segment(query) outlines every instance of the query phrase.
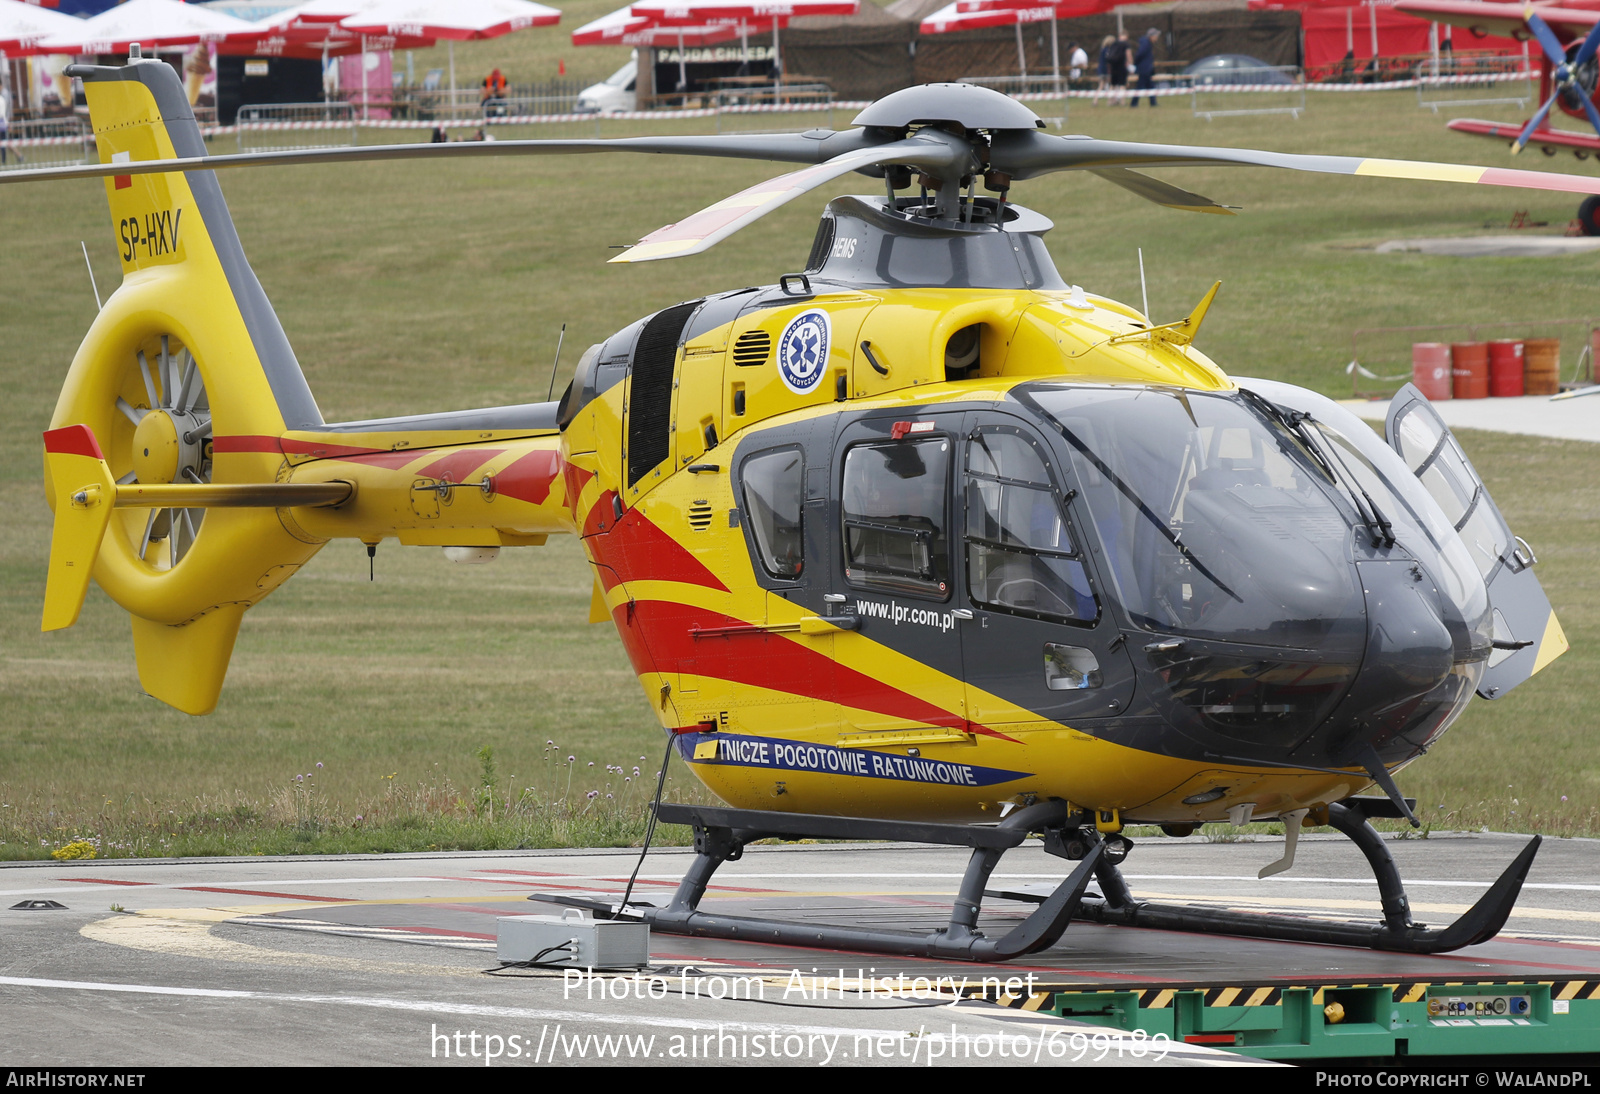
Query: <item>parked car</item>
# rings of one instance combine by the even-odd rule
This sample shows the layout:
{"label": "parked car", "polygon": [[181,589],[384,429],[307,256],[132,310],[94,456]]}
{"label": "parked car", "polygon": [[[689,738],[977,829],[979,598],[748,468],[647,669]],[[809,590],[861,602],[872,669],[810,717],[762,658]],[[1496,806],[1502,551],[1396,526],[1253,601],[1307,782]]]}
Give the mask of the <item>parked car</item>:
{"label": "parked car", "polygon": [[1179,81],[1182,86],[1240,85],[1262,84],[1269,85],[1289,85],[1296,82],[1283,71],[1257,58],[1239,54],[1217,54],[1194,62],[1183,69],[1179,75]]}
{"label": "parked car", "polygon": [[577,113],[592,113],[607,114],[633,111],[637,109],[636,88],[637,84],[638,56],[636,50],[633,59],[605,80],[584,89],[579,95],[575,109]]}

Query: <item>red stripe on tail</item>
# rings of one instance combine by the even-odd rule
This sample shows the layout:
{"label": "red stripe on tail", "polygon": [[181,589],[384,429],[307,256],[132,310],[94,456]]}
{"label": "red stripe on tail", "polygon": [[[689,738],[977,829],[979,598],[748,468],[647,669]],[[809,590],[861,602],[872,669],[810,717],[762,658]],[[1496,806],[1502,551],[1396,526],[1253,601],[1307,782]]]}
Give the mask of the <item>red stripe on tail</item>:
{"label": "red stripe on tail", "polygon": [[78,424],[45,431],[43,435],[46,452],[53,454],[67,454],[91,457],[100,460],[105,459],[92,431],[87,425]]}

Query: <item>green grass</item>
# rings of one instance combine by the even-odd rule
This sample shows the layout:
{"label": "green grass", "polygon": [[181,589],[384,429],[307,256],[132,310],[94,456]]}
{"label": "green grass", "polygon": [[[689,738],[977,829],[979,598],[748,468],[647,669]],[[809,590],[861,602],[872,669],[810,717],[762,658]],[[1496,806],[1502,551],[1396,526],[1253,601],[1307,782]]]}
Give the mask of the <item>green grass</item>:
{"label": "green grass", "polygon": [[[611,629],[585,624],[590,581],[575,543],[506,551],[492,567],[456,567],[431,549],[381,548],[372,584],[360,546],[335,543],[246,618],[218,713],[191,719],[139,694],[126,616],[94,589],[80,624],[64,634],[37,633],[50,519],[41,496],[39,441],[67,366],[95,311],[78,241],[87,240],[103,292],[116,284],[115,251],[98,182],[0,190],[7,251],[0,277],[7,364],[0,372],[0,669],[0,855],[36,855],[85,833],[140,853],[372,849],[629,841],[639,836],[639,803],[576,822],[606,763],[655,772],[661,745],[653,720]],[[222,176],[241,236],[329,420],[544,399],[558,325],[569,325],[558,390],[586,345],[660,306],[718,289],[768,281],[803,264],[825,191],[796,201],[700,258],[628,268],[604,265],[610,249],[781,170],[764,164],[603,156],[533,160],[279,169]],[[1168,171],[1177,183],[1246,209],[1238,218],[1167,213],[1090,177],[1060,175],[1019,184],[1014,197],[1056,219],[1050,242],[1065,277],[1097,293],[1138,300],[1137,247],[1143,247],[1155,317],[1179,318],[1215,278],[1225,283],[1199,344],[1230,372],[1278,377],[1338,395],[1349,393],[1343,370],[1353,327],[1582,316],[1593,306],[1600,256],[1471,260],[1373,253],[1384,238],[1475,233],[1520,211],[1563,225],[1577,204],[1573,196],[1251,170]],[[1474,433],[1464,439],[1508,518],[1541,554],[1540,574],[1575,648],[1535,680],[1497,704],[1476,703],[1441,745],[1400,777],[1436,827],[1493,827],[1600,836],[1600,766],[1592,685],[1600,620],[1600,446]],[[1309,116],[1196,120],[1183,111],[1074,106],[1070,129],[1111,137],[1501,164],[1505,150],[1449,134],[1406,93],[1313,97]],[[306,827],[292,808],[292,779],[318,764],[319,825]],[[483,745],[497,758],[500,811],[491,823],[475,796]],[[550,784],[544,751],[549,740],[580,759],[570,796]],[[683,123],[606,124],[606,133],[689,130]],[[831,192],[872,192],[875,183],[854,177]],[[1572,159],[1522,165],[1581,171]]]}

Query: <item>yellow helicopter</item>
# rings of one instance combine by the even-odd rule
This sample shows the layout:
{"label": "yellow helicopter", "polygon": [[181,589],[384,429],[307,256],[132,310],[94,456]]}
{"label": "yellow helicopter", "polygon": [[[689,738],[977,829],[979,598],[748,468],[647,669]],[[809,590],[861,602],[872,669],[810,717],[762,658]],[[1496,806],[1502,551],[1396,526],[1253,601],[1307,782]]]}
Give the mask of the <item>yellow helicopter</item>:
{"label": "yellow helicopter", "polygon": [[[594,570],[591,620],[613,621],[673,751],[728,807],[661,806],[659,819],[695,825],[698,858],[669,907],[592,904],[597,914],[642,917],[661,930],[997,961],[1053,945],[1072,918],[1436,952],[1489,938],[1503,925],[1537,847],[1537,836],[1473,910],[1442,931],[1412,923],[1398,876],[1368,817],[1412,815],[1390,774],[1431,747],[1474,696],[1503,696],[1567,648],[1531,564],[1454,439],[1415,388],[1395,398],[1383,441],[1324,396],[1278,382],[1231,379],[1193,346],[1217,287],[1182,321],[1164,324],[1062,280],[1042,239],[1050,220],[1010,200],[1011,183],[1058,170],[1086,170],[1168,208],[1227,213],[1226,207],[1135,169],[1211,163],[1600,193],[1600,180],[1476,167],[1118,142],[1049,134],[1025,105],[975,85],[913,87],[872,104],[847,132],[395,146],[209,157],[173,69],[134,55],[125,67],[79,66],[102,163],[6,174],[0,181],[103,177],[124,276],[78,350],[45,439],[46,492],[55,512],[43,629],[72,626],[92,577],[131,615],[138,674],[147,693],[193,715],[215,709],[242,616],[334,537],[440,546],[468,555],[578,534]],[[805,164],[652,234],[613,261],[649,261],[700,252],[803,192],[852,171],[883,179],[884,192],[829,202],[804,272],[663,309],[587,349],[560,401],[328,424],[246,259],[212,171],[288,163],[601,151],[739,157]],[[1283,821],[1288,869],[1302,823],[1332,824],[1358,843],[1378,875],[1385,913],[1381,924],[1319,924],[1137,903],[1118,872],[1131,822],[1186,836],[1203,822]],[[929,935],[709,915],[696,907],[714,870],[751,840],[771,836],[940,841],[974,850],[949,926]],[[975,927],[987,880],[1001,854],[1034,833],[1075,867],[1023,925],[997,939]]]}

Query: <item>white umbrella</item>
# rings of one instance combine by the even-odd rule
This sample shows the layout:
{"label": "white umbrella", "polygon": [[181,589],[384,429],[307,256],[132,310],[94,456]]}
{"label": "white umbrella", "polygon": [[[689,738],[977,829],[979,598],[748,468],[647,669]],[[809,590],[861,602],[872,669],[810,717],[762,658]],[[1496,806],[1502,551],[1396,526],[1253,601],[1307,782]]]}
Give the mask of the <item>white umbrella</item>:
{"label": "white umbrella", "polygon": [[855,15],[859,8],[859,0],[641,0],[631,6],[633,15],[646,17],[663,26],[757,23],[771,22],[773,47],[774,102],[781,84],[782,65],[779,37],[780,21],[786,22],[789,18],[810,15]]}
{"label": "white umbrella", "polygon": [[44,38],[67,33],[82,25],[82,21],[36,5],[23,3],[18,0],[0,0],[0,56],[13,56],[36,52],[37,43]]}
{"label": "white umbrella", "polygon": [[596,45],[668,46],[681,42],[697,46],[719,43],[740,35],[741,27],[722,25],[699,27],[662,27],[645,17],[631,15],[629,7],[623,7],[572,31],[571,40],[575,46]]}
{"label": "white umbrella", "polygon": [[252,25],[243,20],[175,0],[130,0],[88,20],[72,20],[76,25],[59,34],[48,37],[38,43],[38,48],[53,53],[96,54],[123,53],[134,43],[155,47],[220,42],[241,31],[248,31]]}
{"label": "white umbrella", "polygon": [[380,0],[340,23],[345,28],[364,35],[383,34],[417,36],[446,39],[448,43],[452,108],[456,97],[456,77],[453,52],[453,41],[493,38],[530,27],[553,25],[559,22],[561,11],[527,0]]}
{"label": "white umbrella", "polygon": [[[375,5],[380,0],[310,0],[291,10],[295,19],[305,22],[331,22],[335,23],[360,13]],[[279,19],[288,16],[289,11],[272,18]]]}

